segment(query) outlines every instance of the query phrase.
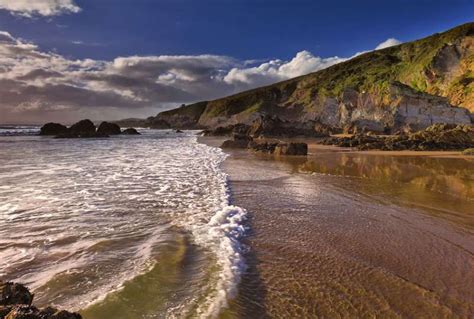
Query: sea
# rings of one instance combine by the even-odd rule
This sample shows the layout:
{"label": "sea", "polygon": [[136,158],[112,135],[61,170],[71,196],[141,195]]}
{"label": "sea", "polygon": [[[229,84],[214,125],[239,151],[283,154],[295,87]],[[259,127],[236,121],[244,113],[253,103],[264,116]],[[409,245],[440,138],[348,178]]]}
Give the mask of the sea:
{"label": "sea", "polygon": [[28,286],[35,295],[35,306],[51,306],[80,312],[84,318],[180,318],[187,317],[214,318],[224,313],[235,296],[246,264],[243,256],[247,248],[241,242],[247,231],[245,226],[246,210],[232,205],[227,175],[220,169],[226,155],[222,150],[200,143],[196,131],[177,133],[171,130],[139,129],[141,136],[113,136],[108,138],[60,139],[38,135],[39,126],[0,126],[0,280],[20,282]]}

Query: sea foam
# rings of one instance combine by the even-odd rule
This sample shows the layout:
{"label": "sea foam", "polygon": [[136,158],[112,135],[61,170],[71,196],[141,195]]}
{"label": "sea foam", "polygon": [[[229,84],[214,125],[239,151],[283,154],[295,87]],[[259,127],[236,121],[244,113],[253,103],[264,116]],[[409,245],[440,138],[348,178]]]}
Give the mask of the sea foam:
{"label": "sea foam", "polygon": [[[202,283],[209,286],[204,289],[197,305],[186,305],[197,300],[183,300],[181,305],[169,305],[181,309],[189,309],[200,317],[216,317],[236,294],[245,266],[241,239],[245,232],[246,210],[231,205],[228,178],[220,167],[227,155],[220,149],[199,143],[193,133],[177,134],[171,132],[150,130],[137,137],[115,137],[108,139],[67,140],[30,137],[23,139],[3,137],[1,141],[4,151],[0,157],[0,266],[2,277],[27,284],[34,290],[37,302],[50,302],[52,297],[56,306],[76,310],[104,299],[107,294],[121,289],[126,282],[141,274],[148,272],[155,262],[160,262],[157,252],[165,240],[170,224],[187,231],[192,242],[209,252],[215,261],[217,272],[212,271],[212,281]],[[55,284],[60,279],[64,285]]]}

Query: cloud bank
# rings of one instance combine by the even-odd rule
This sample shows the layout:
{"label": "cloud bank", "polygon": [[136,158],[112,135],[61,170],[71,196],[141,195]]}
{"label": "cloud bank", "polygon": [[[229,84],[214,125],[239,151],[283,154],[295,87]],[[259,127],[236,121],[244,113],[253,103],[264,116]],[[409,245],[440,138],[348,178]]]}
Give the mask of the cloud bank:
{"label": "cloud bank", "polygon": [[80,7],[75,4],[74,0],[0,0],[0,9],[6,10],[13,14],[22,16],[30,18],[36,15],[43,16],[53,16],[60,15],[68,13],[77,13],[81,11]]}
{"label": "cloud bank", "polygon": [[308,51],[302,51],[289,61],[275,59],[264,62],[242,61],[231,57],[218,55],[140,56],[118,57],[111,61],[105,61],[88,59],[80,60],[69,59],[56,53],[42,51],[37,45],[15,37],[4,31],[0,31],[0,111],[2,115],[1,122],[20,123],[36,122],[40,123],[51,120],[71,122],[84,117],[95,119],[117,119],[127,117],[143,117],[155,114],[161,110],[174,107],[180,104],[212,99],[313,72],[343,61],[347,59],[338,57],[321,58]]}

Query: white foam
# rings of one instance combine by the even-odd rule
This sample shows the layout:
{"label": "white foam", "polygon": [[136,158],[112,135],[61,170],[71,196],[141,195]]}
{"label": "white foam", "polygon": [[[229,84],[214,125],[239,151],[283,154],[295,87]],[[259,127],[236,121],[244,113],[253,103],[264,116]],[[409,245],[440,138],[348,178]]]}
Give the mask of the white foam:
{"label": "white foam", "polygon": [[[150,264],[155,260],[154,247],[160,244],[164,221],[168,220],[190,232],[195,242],[213,254],[220,270],[199,310],[200,317],[215,317],[235,294],[245,267],[240,240],[244,233],[245,210],[230,205],[227,177],[220,167],[226,156],[220,149],[198,143],[196,137],[186,133],[178,137],[150,131],[135,139],[115,138],[107,141],[44,139],[32,140],[21,145],[9,144],[5,150],[6,157],[0,156],[0,183],[10,187],[0,189],[0,243],[12,247],[0,252],[0,269],[6,278],[25,282],[38,289],[62,274],[90,272],[99,279],[75,291],[78,295],[69,295],[57,300],[56,306],[75,310],[102,299],[111,291],[122,288],[124,282],[150,269]],[[105,239],[118,244],[96,251],[96,244],[103,243]],[[64,233],[77,239],[71,241],[51,241],[50,238],[64,238]],[[28,257],[12,253],[25,246]],[[24,261],[29,257],[35,258],[29,264]],[[125,237],[133,239],[122,242]]]}

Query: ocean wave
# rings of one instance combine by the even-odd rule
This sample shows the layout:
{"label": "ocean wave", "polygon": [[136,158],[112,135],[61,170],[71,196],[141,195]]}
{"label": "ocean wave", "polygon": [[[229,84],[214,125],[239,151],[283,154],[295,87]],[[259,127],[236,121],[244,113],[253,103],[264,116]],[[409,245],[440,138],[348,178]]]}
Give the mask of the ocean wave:
{"label": "ocean wave", "polygon": [[58,307],[77,310],[102,301],[109,294],[118,292],[127,282],[148,271],[160,260],[159,249],[166,239],[173,225],[188,232],[192,243],[213,254],[217,270],[201,269],[202,273],[212,271],[212,280],[203,282],[207,289],[193,291],[202,294],[194,300],[184,298],[181,305],[172,305],[203,317],[216,317],[236,294],[241,277],[246,268],[241,240],[245,233],[246,210],[231,205],[229,185],[221,166],[227,155],[222,150],[199,143],[193,133],[177,134],[149,130],[138,139],[123,137],[107,140],[87,140],[29,139],[17,143],[14,137],[4,145],[4,151],[0,157],[0,229],[0,272],[3,277],[28,284],[35,291],[37,303],[53,303]]}

